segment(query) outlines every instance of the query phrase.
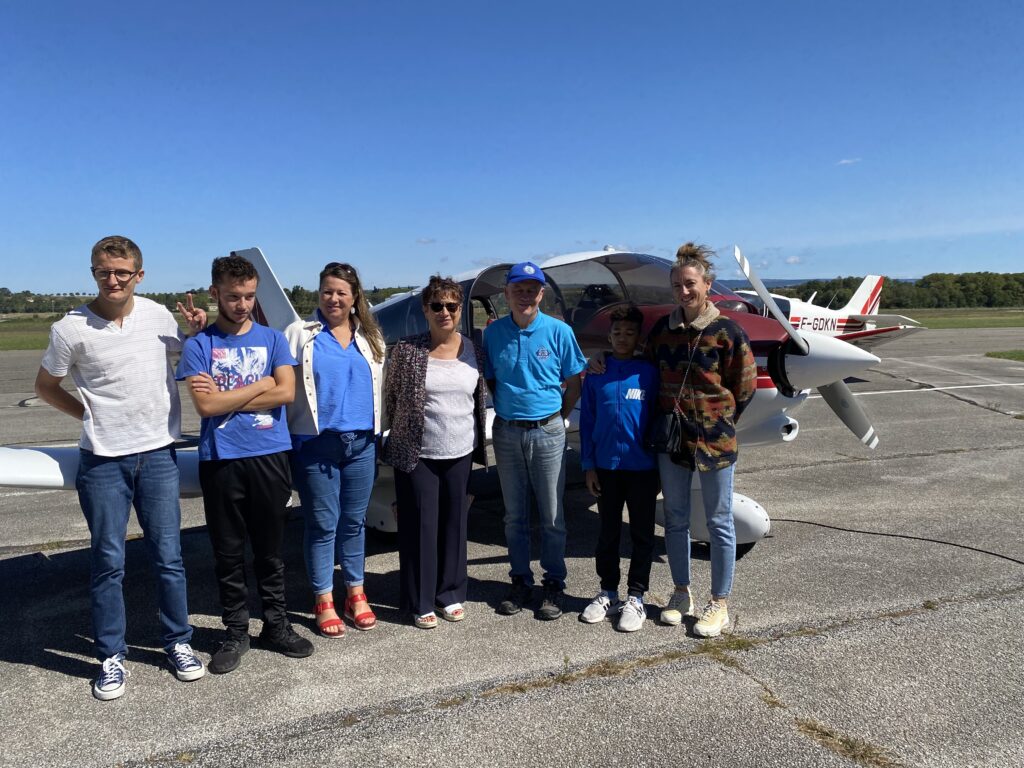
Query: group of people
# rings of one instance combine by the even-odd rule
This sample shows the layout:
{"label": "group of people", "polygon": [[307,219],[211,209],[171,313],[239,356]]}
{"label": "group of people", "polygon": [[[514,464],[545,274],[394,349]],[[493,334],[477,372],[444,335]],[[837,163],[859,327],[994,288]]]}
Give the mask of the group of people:
{"label": "group of people", "polygon": [[[191,301],[177,306],[191,333],[185,334],[169,311],[134,292],[144,276],[141,251],[130,239],[112,235],[94,245],[90,262],[99,295],[54,324],[35,384],[39,398],[83,422],[76,487],[91,536],[91,604],[96,656],[102,665],[92,690],[101,701],[120,697],[127,684],[123,586],[126,530],[133,505],[158,577],[162,637],[170,668],[183,682],[201,678],[207,668],[192,648],[180,538],[179,480],[174,443],[181,435],[177,380],[184,380],[200,419],[199,474],[226,636],[207,666],[214,674],[234,671],[251,645],[244,551],[248,538],[263,617],[260,645],[296,659],[314,653],[314,644],[294,631],[287,617],[282,549],[292,486],[299,492],[305,523],[303,549],[318,634],[340,639],[348,621],[358,630],[372,630],[378,623],[364,590],[365,520],[379,457],[394,468],[400,556],[400,608],[423,630],[466,616],[468,485],[473,462],[486,465],[485,430],[488,389],[494,402],[493,447],[504,503],[511,584],[497,612],[514,615],[533,602],[530,538],[531,509],[540,516],[542,589],[536,615],[546,621],[561,617],[566,575],[564,497],[567,418],[581,396],[581,452],[588,490],[598,497],[601,531],[595,555],[601,590],[579,617],[590,624],[618,615],[618,629],[634,632],[643,625],[654,538],[654,507],[660,481],[665,497],[666,543],[675,590],[660,620],[676,624],[696,611],[688,588],[690,479],[698,472],[711,535],[712,597],[694,626],[698,635],[715,636],[726,626],[736,549],[731,510],[736,420],[753,394],[756,371],[745,333],[707,301],[712,275],[707,249],[689,243],[681,248],[670,278],[679,307],[654,325],[638,358],[643,314],[634,306],[617,307],[612,315],[611,356],[587,363],[568,325],[539,311],[547,284],[542,269],[527,261],[508,271],[504,293],[511,313],[489,324],[479,345],[460,333],[464,291],[453,279],[434,276],[420,294],[428,332],[400,340],[386,357],[385,343],[353,266],[332,261],[320,272],[318,309],[282,332],[253,320],[259,274],[250,262],[235,254],[213,260],[210,293],[218,312],[213,323]],[[654,453],[646,443],[651,424],[671,413],[684,427],[681,441],[667,453]],[[625,502],[633,545],[626,602],[619,602],[619,534]],[[338,606],[334,599],[335,565],[340,567],[346,594]],[[60,385],[70,373],[82,400]],[[181,353],[175,372],[167,355]]]}

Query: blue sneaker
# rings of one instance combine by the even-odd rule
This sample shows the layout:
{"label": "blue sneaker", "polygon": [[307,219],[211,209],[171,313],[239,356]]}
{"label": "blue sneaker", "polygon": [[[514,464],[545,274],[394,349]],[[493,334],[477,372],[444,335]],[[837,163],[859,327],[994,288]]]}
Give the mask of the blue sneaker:
{"label": "blue sneaker", "polygon": [[188,643],[177,643],[168,654],[168,662],[178,679],[182,681],[193,681],[205,676],[205,667]]}
{"label": "blue sneaker", "polygon": [[93,683],[93,694],[98,700],[107,701],[119,698],[124,694],[126,687],[126,680],[130,673],[123,666],[124,657],[122,653],[106,659],[103,663],[100,674]]}

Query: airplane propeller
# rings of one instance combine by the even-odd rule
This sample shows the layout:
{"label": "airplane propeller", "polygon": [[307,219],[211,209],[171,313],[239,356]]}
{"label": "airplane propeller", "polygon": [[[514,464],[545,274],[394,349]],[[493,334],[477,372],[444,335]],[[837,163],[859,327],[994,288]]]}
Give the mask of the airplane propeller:
{"label": "airplane propeller", "polygon": [[813,338],[800,334],[781,311],[768,291],[738,247],[734,247],[734,255],[743,273],[770,313],[786,330],[789,340],[769,362],[770,371],[781,392],[791,394],[797,390],[815,387],[836,415],[861,442],[873,450],[878,445],[878,436],[869,419],[843,379],[879,362],[879,358],[838,339],[814,333]]}

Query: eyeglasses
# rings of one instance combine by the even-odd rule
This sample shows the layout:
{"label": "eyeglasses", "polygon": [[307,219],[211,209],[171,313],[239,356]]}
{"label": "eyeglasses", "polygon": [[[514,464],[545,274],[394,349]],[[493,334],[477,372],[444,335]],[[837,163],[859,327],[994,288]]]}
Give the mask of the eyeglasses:
{"label": "eyeglasses", "polygon": [[98,281],[106,281],[112,274],[118,282],[127,282],[139,273],[140,270],[133,271],[123,270],[111,270],[95,268],[91,268],[91,272],[94,278]]}
{"label": "eyeglasses", "polygon": [[454,314],[461,309],[461,305],[457,302],[431,302],[429,305],[430,309],[435,313],[440,313],[443,309],[447,309],[450,314]]}

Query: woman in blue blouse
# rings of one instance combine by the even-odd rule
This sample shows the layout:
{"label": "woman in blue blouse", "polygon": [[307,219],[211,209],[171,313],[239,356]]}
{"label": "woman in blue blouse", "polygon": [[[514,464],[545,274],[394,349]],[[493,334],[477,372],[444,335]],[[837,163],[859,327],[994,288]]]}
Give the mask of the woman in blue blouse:
{"label": "woman in blue blouse", "polygon": [[305,514],[304,552],[308,574],[315,594],[315,612],[318,630],[325,637],[338,638],[344,635],[344,625],[335,608],[333,574],[336,561],[340,565],[347,592],[343,614],[360,630],[373,629],[377,621],[364,593],[365,519],[376,471],[376,439],[380,431],[381,383],[385,346],[382,334],[369,308],[356,271],[349,264],[331,262],[320,273],[318,308],[308,320],[295,322],[284,331],[296,361],[296,399],[288,409],[289,427],[294,439],[293,476]]}

